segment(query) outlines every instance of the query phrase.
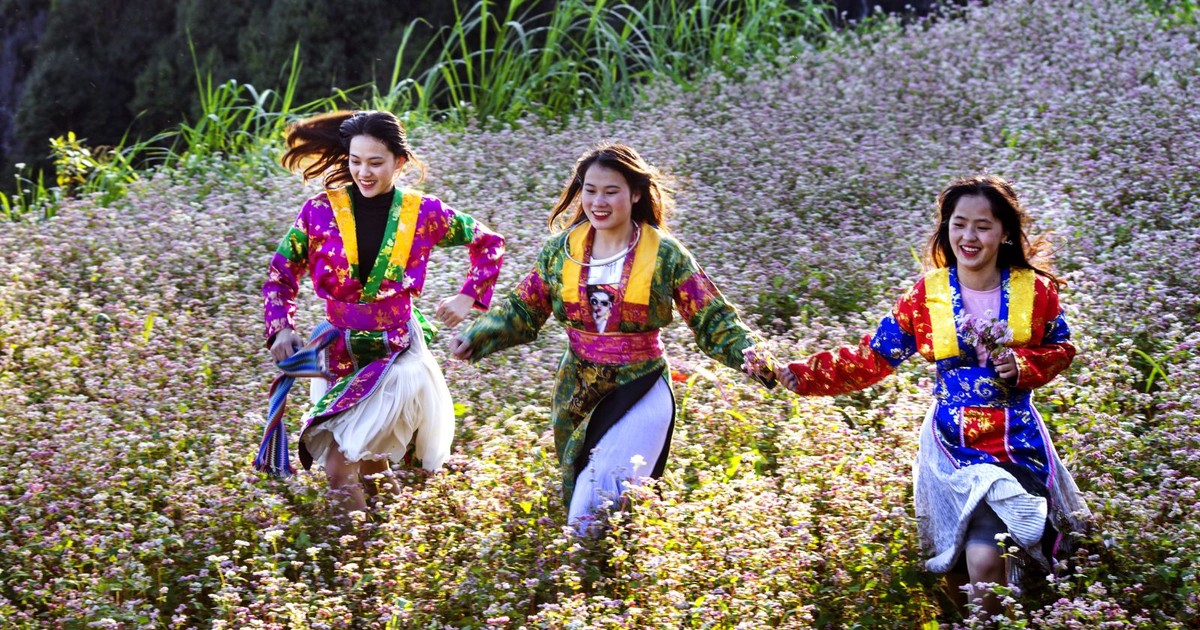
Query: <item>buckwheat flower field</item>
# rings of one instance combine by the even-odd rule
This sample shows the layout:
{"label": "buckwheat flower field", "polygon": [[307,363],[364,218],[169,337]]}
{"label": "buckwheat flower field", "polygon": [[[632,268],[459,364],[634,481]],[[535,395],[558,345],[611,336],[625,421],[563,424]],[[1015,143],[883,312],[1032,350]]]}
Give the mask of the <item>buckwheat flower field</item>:
{"label": "buckwheat flower field", "polygon": [[[244,185],[213,170],[207,175],[160,172],[109,206],[85,198],[67,203],[47,222],[11,222],[0,234],[0,624],[7,628],[900,628],[972,625],[951,615],[936,578],[922,571],[912,506],[910,468],[933,374],[915,359],[872,390],[826,400],[764,390],[700,355],[682,323],[666,331],[680,413],[666,476],[634,493],[633,505],[601,540],[582,544],[566,533],[548,416],[551,374],[567,340],[552,321],[536,343],[469,365],[448,359],[445,330],[433,344],[458,405],[455,454],[442,474],[397,471],[398,497],[355,530],[332,519],[319,471],[271,481],[252,470],[273,369],[262,341],[260,292],[269,256],[311,190],[281,171]],[[1053,237],[1056,269],[1069,283],[1062,297],[1079,353],[1071,369],[1036,395],[1058,448],[1095,514],[1093,528],[1064,574],[1008,602],[1004,628],[1191,628],[1200,623],[1200,415],[1200,35],[1194,26],[1163,26],[1125,0],[1019,0],[973,9],[962,19],[883,27],[852,41],[734,77],[714,76],[692,91],[650,85],[635,113],[614,122],[528,123],[499,131],[415,129],[413,138],[431,173],[421,187],[508,236],[508,255],[498,289],[507,291],[528,271],[546,234],[545,217],[578,154],[599,138],[626,140],[672,176],[677,202],[672,228],[780,357],[792,358],[858,340],[916,278],[937,191],[955,176],[987,171],[1011,178],[1030,207],[1037,233]],[[464,251],[438,252],[420,307],[429,311],[462,283]],[[301,321],[306,334],[323,311],[306,286]],[[307,399],[296,391],[288,411],[293,436]]]}

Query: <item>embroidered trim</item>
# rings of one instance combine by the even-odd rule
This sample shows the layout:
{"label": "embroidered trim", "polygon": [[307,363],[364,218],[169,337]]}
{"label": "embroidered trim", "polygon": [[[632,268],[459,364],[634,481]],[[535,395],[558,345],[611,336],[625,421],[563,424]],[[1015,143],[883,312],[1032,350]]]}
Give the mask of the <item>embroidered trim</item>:
{"label": "embroidered trim", "polygon": [[660,358],[664,352],[660,342],[658,329],[639,333],[592,333],[567,326],[567,333],[572,351],[580,358],[593,363],[609,365],[621,365]]}
{"label": "embroidered trim", "polygon": [[657,260],[657,254],[661,239],[658,230],[649,226],[643,226],[642,230],[643,234],[634,252],[634,264],[630,274],[628,285],[621,300],[626,304],[648,305],[652,281]]}
{"label": "embroidered trim", "polygon": [[[647,225],[642,225],[640,238],[633,252],[633,266],[623,293],[622,302],[629,304],[648,305],[661,237],[657,229]],[[564,260],[562,271],[563,284],[562,293],[563,303],[580,304],[580,287],[583,267],[571,259],[582,260],[585,256],[586,243],[592,231],[591,225],[581,225],[571,231],[567,238],[570,256]]]}
{"label": "embroidered trim", "polygon": [[394,190],[388,212],[388,217],[383,233],[383,240],[379,251],[374,261],[371,261],[371,268],[362,292],[362,301],[373,301],[376,297],[383,280],[387,277],[391,254],[395,250],[400,230],[401,221],[400,217],[401,203],[407,196],[398,188]]}
{"label": "embroidered trim", "polygon": [[[372,300],[383,279],[402,275],[410,256],[423,197],[421,193],[414,190],[396,188],[385,232],[384,248],[391,244],[384,269],[376,269],[379,258],[383,258],[383,249],[376,261],[371,261],[372,267],[367,286],[363,287],[363,299]],[[347,260],[351,269],[350,276],[357,279],[360,264],[356,230],[351,197],[347,186],[326,190],[342,240]],[[388,268],[398,268],[401,274],[388,274]]]}
{"label": "embroidered trim", "polygon": [[415,229],[423,196],[416,191],[405,189],[403,193],[403,199],[396,234],[396,241],[389,258],[389,265],[393,267],[405,268],[409,259],[415,235]]}
{"label": "embroidered trim", "polygon": [[385,299],[363,303],[340,302],[332,299],[326,301],[326,315],[329,322],[338,327],[369,331],[377,331],[397,328],[399,323],[406,322],[410,318],[411,298],[402,292]]}
{"label": "embroidered trim", "polygon": [[[562,275],[563,279],[562,296],[564,303],[577,304],[581,303],[579,291],[580,278],[582,273],[582,267],[574,263],[569,259],[563,261]],[[590,225],[584,224],[572,230],[567,237],[569,251],[577,259],[583,259],[588,236],[591,230]],[[581,230],[579,227],[586,228]]]}

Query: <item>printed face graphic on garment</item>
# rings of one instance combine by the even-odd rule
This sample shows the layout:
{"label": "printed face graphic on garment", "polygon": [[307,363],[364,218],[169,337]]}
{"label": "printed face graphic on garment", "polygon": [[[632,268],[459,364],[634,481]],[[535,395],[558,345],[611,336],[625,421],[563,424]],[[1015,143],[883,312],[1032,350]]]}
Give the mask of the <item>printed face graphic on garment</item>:
{"label": "printed face graphic on garment", "polygon": [[613,302],[613,296],[606,290],[599,288],[589,288],[589,301],[593,318],[597,325],[598,331],[604,331],[608,319],[610,315]]}

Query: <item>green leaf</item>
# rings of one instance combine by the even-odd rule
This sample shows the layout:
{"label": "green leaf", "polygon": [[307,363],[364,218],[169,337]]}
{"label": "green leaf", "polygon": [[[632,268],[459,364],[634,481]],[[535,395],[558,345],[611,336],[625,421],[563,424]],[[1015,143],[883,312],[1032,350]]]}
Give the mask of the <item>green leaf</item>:
{"label": "green leaf", "polygon": [[727,479],[731,479],[738,469],[743,458],[741,454],[737,454],[729,457],[729,465],[724,472]]}
{"label": "green leaf", "polygon": [[147,315],[144,324],[142,336],[144,343],[148,343],[157,317],[158,315],[156,311],[150,311]]}

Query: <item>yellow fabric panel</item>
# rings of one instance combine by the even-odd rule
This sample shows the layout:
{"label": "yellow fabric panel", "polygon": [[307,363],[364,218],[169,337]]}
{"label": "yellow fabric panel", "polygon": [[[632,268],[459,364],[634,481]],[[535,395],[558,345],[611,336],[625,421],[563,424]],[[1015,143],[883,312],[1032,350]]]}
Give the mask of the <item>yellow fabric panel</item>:
{"label": "yellow fabric panel", "polygon": [[925,278],[925,300],[929,315],[934,356],[935,361],[956,356],[960,353],[950,285],[948,268],[940,268],[929,273]]}
{"label": "yellow fabric panel", "polygon": [[355,225],[349,193],[345,187],[340,187],[326,190],[344,246],[347,262],[351,265],[358,265],[358,255]]}
{"label": "yellow fabric panel", "polygon": [[658,230],[645,224],[634,254],[633,266],[623,300],[626,303],[645,305],[649,304],[650,291],[655,269],[660,238]]}
{"label": "yellow fabric panel", "polygon": [[570,256],[563,262],[562,275],[563,280],[562,295],[563,303],[580,303],[579,284],[582,271],[582,267],[571,259],[583,260],[588,235],[590,231],[590,225],[585,223],[572,230],[568,236],[568,249]]}
{"label": "yellow fabric panel", "polygon": [[389,256],[389,266],[402,268],[406,268],[415,234],[418,216],[423,197],[417,191],[405,189],[402,193],[402,200],[399,220],[397,226],[394,244]]}
{"label": "yellow fabric panel", "polygon": [[1012,332],[1014,345],[1023,345],[1028,343],[1032,336],[1032,320],[1036,279],[1036,273],[1030,269],[1013,269],[1010,273],[1009,282],[1008,325]]}

